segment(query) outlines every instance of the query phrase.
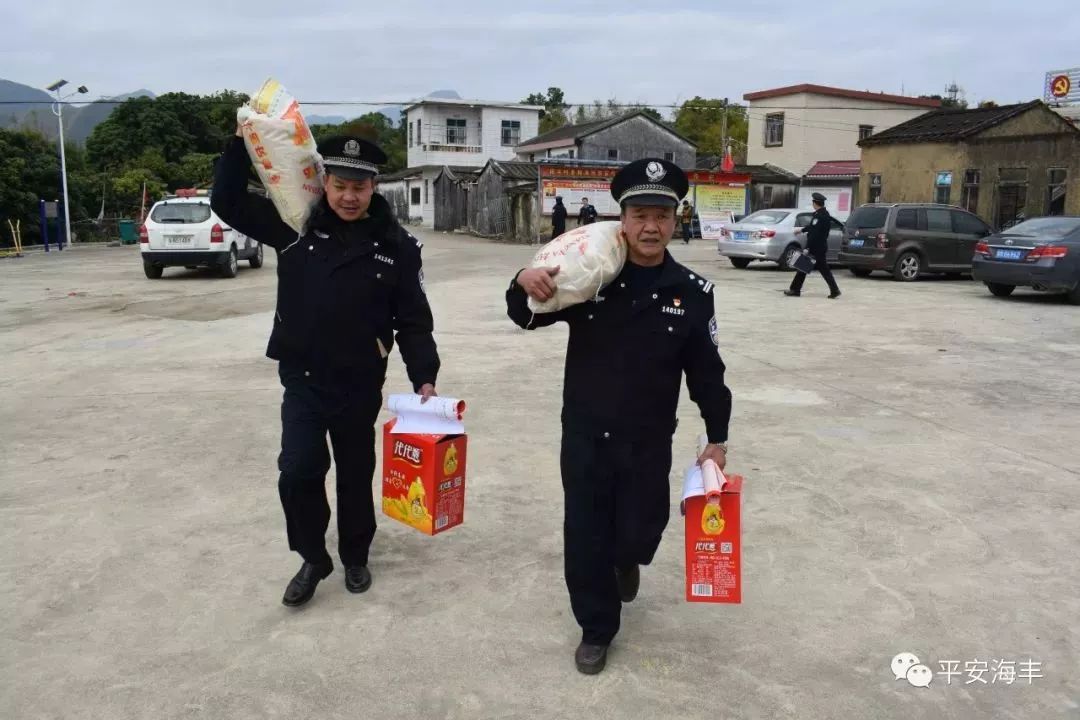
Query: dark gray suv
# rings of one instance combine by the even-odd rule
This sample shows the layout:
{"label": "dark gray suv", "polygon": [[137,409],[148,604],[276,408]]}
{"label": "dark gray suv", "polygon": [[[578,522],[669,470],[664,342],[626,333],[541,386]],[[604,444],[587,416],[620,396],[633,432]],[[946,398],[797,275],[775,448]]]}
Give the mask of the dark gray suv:
{"label": "dark gray suv", "polygon": [[859,206],[847,219],[838,262],[847,265],[855,276],[865,277],[875,270],[889,271],[898,281],[914,281],[923,273],[965,273],[971,271],[975,245],[993,232],[991,228],[974,214],[957,207],[928,203],[906,203],[886,204],[878,203]]}

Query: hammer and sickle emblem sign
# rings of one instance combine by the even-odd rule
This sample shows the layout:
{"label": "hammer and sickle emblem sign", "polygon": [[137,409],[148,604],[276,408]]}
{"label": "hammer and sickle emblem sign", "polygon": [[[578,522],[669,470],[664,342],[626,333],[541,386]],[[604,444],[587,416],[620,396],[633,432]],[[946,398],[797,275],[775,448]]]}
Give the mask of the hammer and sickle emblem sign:
{"label": "hammer and sickle emblem sign", "polygon": [[1051,86],[1051,92],[1054,97],[1059,98],[1067,96],[1071,89],[1071,79],[1066,75],[1060,75],[1052,79]]}

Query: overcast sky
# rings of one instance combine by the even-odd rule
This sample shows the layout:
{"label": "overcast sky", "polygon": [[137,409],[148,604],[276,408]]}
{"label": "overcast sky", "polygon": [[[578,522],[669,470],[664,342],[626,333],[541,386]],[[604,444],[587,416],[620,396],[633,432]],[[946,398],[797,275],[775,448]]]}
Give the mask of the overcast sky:
{"label": "overcast sky", "polygon": [[[1025,3],[976,0],[885,2],[770,2],[767,9],[750,2],[674,0],[649,6],[640,2],[513,2],[509,0],[304,2],[289,0],[135,2],[130,0],[93,3],[76,16],[75,3],[52,0],[0,0],[6,27],[0,47],[0,77],[40,87],[60,77],[90,87],[92,97],[115,95],[146,87],[156,93],[178,90],[200,93],[226,88],[252,92],[267,75],[281,80],[301,100],[399,101],[450,88],[467,98],[513,101],[556,84],[572,103],[611,98],[655,104],[673,104],[694,96],[740,98],[747,92],[803,82],[907,94],[941,93],[955,79],[971,103],[986,99],[1012,103],[1041,96],[1045,71],[1080,66],[1080,17],[1075,0],[1039,0]],[[356,116],[365,107],[317,110]]]}

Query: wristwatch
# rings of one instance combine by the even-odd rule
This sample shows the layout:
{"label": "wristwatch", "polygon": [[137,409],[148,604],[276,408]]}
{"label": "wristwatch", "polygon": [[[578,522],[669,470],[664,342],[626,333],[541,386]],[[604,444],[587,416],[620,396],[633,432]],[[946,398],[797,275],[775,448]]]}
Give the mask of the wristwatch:
{"label": "wristwatch", "polygon": [[727,443],[726,442],[723,442],[719,443],[710,443],[720,448],[726,455],[728,451]]}

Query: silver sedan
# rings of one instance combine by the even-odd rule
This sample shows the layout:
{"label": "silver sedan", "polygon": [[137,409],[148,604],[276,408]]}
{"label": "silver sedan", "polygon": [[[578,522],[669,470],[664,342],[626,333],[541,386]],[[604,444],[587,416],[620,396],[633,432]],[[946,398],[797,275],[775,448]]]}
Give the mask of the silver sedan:
{"label": "silver sedan", "polygon": [[[717,242],[719,254],[728,258],[736,268],[744,269],[754,260],[778,262],[782,267],[789,268],[792,257],[805,248],[806,237],[805,233],[795,234],[795,228],[804,228],[811,222],[812,210],[788,209],[761,210],[747,216],[737,223],[725,225]],[[828,241],[828,259],[831,263],[837,259],[841,245],[843,225],[833,218]]]}

